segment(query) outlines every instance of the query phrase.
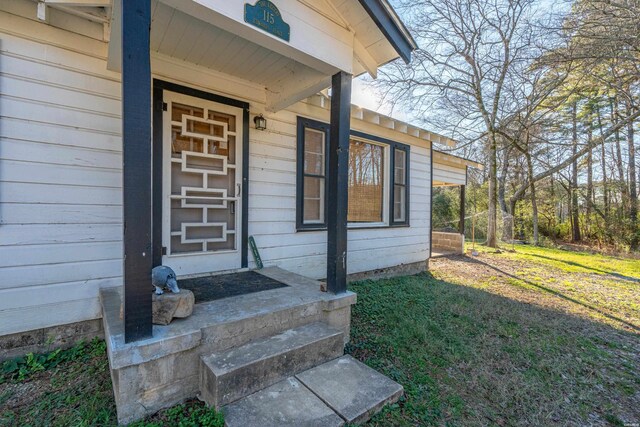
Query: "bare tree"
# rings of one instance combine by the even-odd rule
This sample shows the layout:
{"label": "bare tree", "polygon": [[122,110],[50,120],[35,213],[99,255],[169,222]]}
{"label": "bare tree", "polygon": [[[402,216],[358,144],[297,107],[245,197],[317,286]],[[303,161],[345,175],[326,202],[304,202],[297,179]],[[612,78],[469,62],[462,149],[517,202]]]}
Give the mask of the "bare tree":
{"label": "bare tree", "polygon": [[[539,241],[539,212],[550,222],[556,211],[560,221],[571,220],[572,237],[576,241],[593,237],[592,228],[605,227],[607,235],[616,222],[609,221],[609,214],[621,215],[620,228],[632,249],[640,245],[640,229],[638,225],[638,169],[636,165],[634,131],[640,112],[640,0],[571,0],[571,9],[563,9],[564,16],[556,16],[538,9],[549,5],[541,0],[398,0],[405,19],[420,46],[409,66],[394,62],[381,71],[377,85],[384,101],[401,108],[425,124],[462,142],[463,151],[473,147],[476,159],[485,161],[488,167],[483,179],[488,183],[488,222],[487,245],[497,245],[497,209],[502,209],[505,228],[504,238],[513,239],[509,234],[517,203],[530,201],[534,243]],[[550,202],[539,200],[546,195],[555,199]],[[601,168],[592,167],[599,159]]]}
{"label": "bare tree", "polygon": [[453,137],[468,142],[483,141],[488,158],[489,194],[488,246],[497,246],[496,228],[497,212],[497,154],[499,147],[499,132],[505,121],[521,108],[523,100],[507,96],[509,86],[522,85],[525,71],[536,54],[533,0],[402,0],[401,9],[405,9],[408,24],[420,46],[411,65],[393,64],[382,72],[376,84],[382,89],[386,100],[412,110],[412,114],[439,130],[450,131]]}

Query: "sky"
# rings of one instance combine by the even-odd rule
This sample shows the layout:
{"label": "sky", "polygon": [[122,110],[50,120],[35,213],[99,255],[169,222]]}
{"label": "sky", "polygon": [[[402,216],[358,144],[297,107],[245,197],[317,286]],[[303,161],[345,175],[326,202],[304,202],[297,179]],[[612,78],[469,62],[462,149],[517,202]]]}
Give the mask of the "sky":
{"label": "sky", "polygon": [[376,111],[378,111],[379,103],[376,96],[373,92],[372,89],[368,89],[365,84],[362,80],[362,78],[357,78],[353,80],[352,89],[352,103],[361,107]]}
{"label": "sky", "polygon": [[352,85],[352,104],[371,110],[376,111],[382,114],[391,116],[395,119],[403,121],[409,121],[409,117],[401,111],[397,110],[392,112],[390,106],[386,104],[381,105],[377,95],[373,89],[367,86],[365,79],[367,78],[366,74],[354,79]]}

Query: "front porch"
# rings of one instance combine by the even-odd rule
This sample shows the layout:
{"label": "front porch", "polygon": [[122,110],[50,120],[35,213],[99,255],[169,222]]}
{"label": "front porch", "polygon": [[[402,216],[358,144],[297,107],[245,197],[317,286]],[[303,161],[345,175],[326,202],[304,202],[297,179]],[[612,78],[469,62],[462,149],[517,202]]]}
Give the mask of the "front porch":
{"label": "front porch", "polygon": [[[104,326],[119,422],[129,422],[196,395],[212,406],[242,405],[237,414],[252,406],[251,421],[235,421],[236,425],[271,425],[269,406],[256,412],[254,399],[264,389],[286,380],[281,395],[285,405],[305,394],[322,407],[328,405],[322,390],[339,366],[321,374],[314,387],[288,387],[305,381],[299,374],[341,358],[349,335],[351,305],[355,303],[355,294],[347,291],[347,199],[352,77],[365,72],[375,75],[377,67],[401,55],[407,61],[415,44],[385,2],[364,1],[312,7],[303,2],[282,3],[282,11],[272,2],[214,4],[196,1],[137,0],[129,3],[114,1],[107,66],[122,75],[123,213],[123,290],[101,290]],[[248,237],[280,226],[280,217],[263,215],[279,209],[275,200],[260,212],[249,206],[272,196],[260,194],[274,184],[286,184],[280,176],[297,156],[285,152],[292,119],[284,110],[316,93],[331,88],[331,102],[322,153],[324,205],[319,214],[325,224],[323,272],[314,276],[327,278],[324,293],[319,282],[273,267],[259,273],[284,283],[285,287],[196,304],[192,316],[165,326],[152,325],[150,272],[153,266],[166,265],[181,277],[250,268]],[[366,419],[370,412],[399,397],[403,388],[371,370],[345,359],[356,379],[343,398],[329,409],[337,425]],[[156,65],[160,57],[192,64],[200,71],[213,72],[218,80],[206,83],[208,90],[181,84],[182,76]],[[252,149],[261,140],[270,146],[258,168],[252,161]],[[260,133],[268,127],[255,121],[265,115],[281,125],[270,137]],[[272,424],[305,424],[299,411]],[[362,403],[343,413],[338,409],[362,394]],[[268,238],[281,239],[291,232],[286,226]],[[275,172],[258,179],[251,175],[267,168]],[[273,22],[291,27],[285,38]],[[366,393],[383,384],[383,395]],[[302,110],[296,114],[313,117],[312,111]],[[256,18],[248,18],[255,10],[261,11]]]}
{"label": "front porch", "polygon": [[[349,358],[342,360],[344,344],[349,340],[351,307],[356,301],[356,294],[347,291],[338,295],[321,291],[319,282],[273,267],[257,271],[288,286],[275,289],[215,300],[196,304],[192,315],[185,319],[177,319],[167,326],[154,325],[152,338],[126,343],[122,317],[122,298],[120,289],[104,289],[101,293],[105,334],[119,422],[125,424],[182,401],[197,396],[210,405],[220,408],[230,404],[231,419],[249,410],[254,420],[273,415],[267,406],[262,414],[256,401],[260,396],[257,392],[271,386],[284,389],[282,394],[284,402],[271,402],[276,405],[293,399],[311,400],[325,407],[318,397],[310,396],[308,390],[291,385],[301,380],[293,377],[329,361],[339,365],[324,374],[317,388],[337,375],[333,371],[345,364],[356,370],[352,380],[359,384],[369,381],[366,387],[361,387],[363,401],[342,418],[329,417],[339,423],[367,419],[373,409],[398,398],[402,387]],[[370,396],[365,395],[377,387],[382,387],[381,393]],[[327,409],[314,412],[319,417],[327,416]],[[354,390],[349,401],[358,396],[358,390]],[[245,404],[243,397],[252,396]]]}

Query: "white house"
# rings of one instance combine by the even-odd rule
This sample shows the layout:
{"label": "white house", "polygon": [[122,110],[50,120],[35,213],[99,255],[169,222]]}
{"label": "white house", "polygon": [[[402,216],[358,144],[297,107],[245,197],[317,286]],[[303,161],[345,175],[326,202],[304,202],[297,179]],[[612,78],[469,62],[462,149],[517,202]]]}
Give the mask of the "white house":
{"label": "white house", "polygon": [[[249,243],[251,236],[265,267],[279,267],[272,276],[286,272],[327,281],[328,293],[313,289],[326,303],[350,295],[346,290],[347,275],[415,273],[427,269],[431,242],[431,186],[435,184],[465,185],[466,167],[479,165],[440,152],[434,168],[434,145],[454,146],[453,140],[350,104],[351,77],[367,73],[375,78],[378,67],[399,58],[409,61],[416,44],[386,0],[42,0],[0,1],[0,305],[0,358],[41,348],[51,337],[60,344],[102,333],[107,299],[122,294],[122,319],[114,315],[111,326],[105,323],[120,419],[125,422],[194,394],[197,388],[165,391],[166,378],[151,401],[133,409],[126,406],[122,381],[136,382],[138,365],[171,356],[143,353],[139,362],[124,363],[118,357],[166,336],[167,327],[151,326],[151,267],[162,264],[172,267],[180,278],[257,268]],[[322,319],[343,329],[347,340],[351,295],[339,322],[327,314]],[[255,332],[225,349],[265,338]],[[194,357],[204,355],[193,346],[180,349]]]}

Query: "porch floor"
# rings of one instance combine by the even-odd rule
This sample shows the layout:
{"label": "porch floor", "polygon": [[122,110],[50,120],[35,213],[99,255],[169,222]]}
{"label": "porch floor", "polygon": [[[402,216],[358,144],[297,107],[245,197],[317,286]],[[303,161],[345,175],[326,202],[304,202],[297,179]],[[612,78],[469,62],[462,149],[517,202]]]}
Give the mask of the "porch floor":
{"label": "porch floor", "polygon": [[[222,339],[214,333],[225,325],[230,325],[271,313],[283,311],[288,309],[307,306],[311,307],[319,303],[332,309],[353,305],[356,301],[356,294],[352,292],[336,295],[320,291],[320,282],[274,267],[259,269],[259,273],[286,284],[286,287],[279,288],[195,304],[192,315],[184,319],[174,319],[168,326],[153,325],[153,337],[130,343],[124,342],[124,324],[121,316],[122,288],[109,288],[101,290],[100,296],[103,309],[103,319],[111,368],[118,368],[154,360],[175,352],[179,349],[185,350],[197,346],[201,340],[209,342]],[[307,310],[302,313],[303,317],[317,314],[317,310]]]}

